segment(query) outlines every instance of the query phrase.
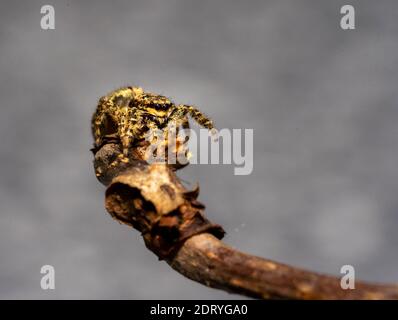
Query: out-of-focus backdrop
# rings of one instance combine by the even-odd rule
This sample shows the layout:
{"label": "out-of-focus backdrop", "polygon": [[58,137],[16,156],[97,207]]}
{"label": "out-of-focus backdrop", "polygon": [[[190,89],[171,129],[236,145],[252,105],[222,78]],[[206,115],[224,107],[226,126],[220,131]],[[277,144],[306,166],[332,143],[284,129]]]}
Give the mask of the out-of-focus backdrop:
{"label": "out-of-focus backdrop", "polygon": [[[0,2],[0,298],[74,299],[87,298],[133,299],[150,298],[186,299],[239,298],[195,283],[181,276],[147,250],[137,232],[112,220],[104,208],[104,187],[97,182],[92,167],[90,119],[99,97],[120,86],[129,84],[172,97],[177,103],[193,103],[213,118],[219,128],[254,128],[254,172],[248,176],[234,176],[231,165],[196,165],[183,170],[182,178],[201,185],[200,200],[206,204],[208,218],[224,226],[228,233],[225,241],[241,250],[290,264],[336,275],[344,264],[354,265],[358,279],[389,282],[398,280],[398,215],[398,53],[397,1],[349,1],[356,8],[356,30],[344,31],[340,28],[340,8],[346,1],[101,1],[46,1],[55,7],[55,30],[43,31],[40,27],[42,1],[9,1]],[[40,268],[46,264],[55,266],[55,290],[42,291]]]}

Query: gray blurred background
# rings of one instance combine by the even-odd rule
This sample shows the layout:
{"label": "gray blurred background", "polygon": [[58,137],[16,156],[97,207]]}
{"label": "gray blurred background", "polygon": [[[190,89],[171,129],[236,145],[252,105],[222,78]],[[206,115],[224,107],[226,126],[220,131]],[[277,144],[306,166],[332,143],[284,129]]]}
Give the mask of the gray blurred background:
{"label": "gray blurred background", "polygon": [[[167,299],[219,299],[240,297],[205,287],[182,277],[145,248],[138,232],[113,221],[104,209],[104,187],[96,181],[92,166],[90,119],[99,97],[120,86],[133,85],[172,97],[177,103],[193,103],[214,118],[218,128],[254,128],[254,172],[248,176],[234,176],[231,165],[196,165],[183,170],[181,176],[192,183],[199,182],[201,186],[200,200],[206,204],[208,218],[225,226],[226,242],[244,251],[290,264],[336,275],[344,264],[354,265],[358,279],[389,282],[398,280],[398,215],[398,172],[397,167],[398,145],[398,53],[397,1],[349,1],[356,8],[356,31],[343,31],[340,27],[340,8],[346,1],[106,1],[7,1],[0,3],[0,141],[0,298],[77,299]],[[55,266],[55,290],[43,291],[40,287],[40,267],[46,264]],[[40,9],[45,3],[55,6],[55,31],[42,31]]]}

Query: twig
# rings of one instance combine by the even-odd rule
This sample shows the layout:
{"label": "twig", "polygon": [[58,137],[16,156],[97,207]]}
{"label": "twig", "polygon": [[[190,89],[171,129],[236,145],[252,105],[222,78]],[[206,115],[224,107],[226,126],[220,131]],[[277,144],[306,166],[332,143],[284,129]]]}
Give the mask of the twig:
{"label": "twig", "polygon": [[95,153],[94,164],[98,179],[108,187],[106,193],[106,209],[118,221],[134,227],[142,233],[146,246],[161,259],[165,259],[170,266],[185,276],[202,284],[230,292],[257,298],[308,299],[398,299],[398,286],[372,284],[356,281],[354,290],[342,290],[339,278],[315,273],[246,254],[229,247],[219,240],[223,235],[223,228],[208,221],[203,215],[204,206],[196,200],[199,190],[188,191],[182,184],[169,166],[160,164],[148,164],[142,160],[145,150],[144,146],[135,148],[128,163],[122,162],[116,166],[110,164],[121,154],[120,145],[114,142],[106,144]]}

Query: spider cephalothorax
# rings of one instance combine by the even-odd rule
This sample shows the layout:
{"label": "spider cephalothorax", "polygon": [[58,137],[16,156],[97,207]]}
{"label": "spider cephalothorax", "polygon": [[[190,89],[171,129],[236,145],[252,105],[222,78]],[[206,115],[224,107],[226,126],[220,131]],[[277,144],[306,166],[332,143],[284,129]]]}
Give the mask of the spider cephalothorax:
{"label": "spider cephalothorax", "polygon": [[193,106],[187,105],[176,105],[166,97],[144,91],[138,87],[125,87],[114,91],[105,96],[100,99],[95,113],[92,119],[92,130],[94,138],[94,150],[99,148],[109,139],[115,140],[120,142],[123,150],[123,156],[127,156],[131,147],[135,144],[143,140],[149,130],[164,130],[172,123],[177,127],[189,128],[188,115],[192,117],[198,124],[210,130],[214,129],[212,121],[206,116]]}

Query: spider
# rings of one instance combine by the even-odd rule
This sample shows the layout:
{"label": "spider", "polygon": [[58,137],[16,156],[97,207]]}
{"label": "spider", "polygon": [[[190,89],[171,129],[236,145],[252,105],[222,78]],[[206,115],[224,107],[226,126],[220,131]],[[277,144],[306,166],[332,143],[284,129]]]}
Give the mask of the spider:
{"label": "spider", "polygon": [[145,138],[146,134],[149,130],[167,130],[167,125],[174,124],[176,128],[181,127],[185,129],[189,129],[188,115],[192,117],[198,124],[214,133],[216,132],[211,119],[206,116],[196,108],[190,105],[176,105],[170,100],[167,97],[148,92],[144,92],[142,88],[129,86],[118,89],[101,98],[92,119],[92,132],[94,139],[94,152],[100,148],[105,143],[110,140],[115,140],[122,144],[122,157],[127,158],[130,148]]}

